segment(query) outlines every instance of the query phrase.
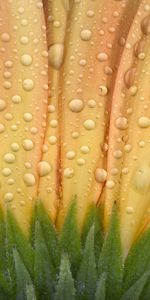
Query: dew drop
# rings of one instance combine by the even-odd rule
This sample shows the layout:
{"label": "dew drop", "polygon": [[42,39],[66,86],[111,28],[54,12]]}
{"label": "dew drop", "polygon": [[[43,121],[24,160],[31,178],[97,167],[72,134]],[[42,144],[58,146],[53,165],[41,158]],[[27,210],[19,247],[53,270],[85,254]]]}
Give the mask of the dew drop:
{"label": "dew drop", "polygon": [[68,151],[66,154],[66,158],[70,160],[74,159],[76,155],[77,154],[73,151]]}
{"label": "dew drop", "polygon": [[150,33],[150,16],[147,16],[142,20],[141,25],[141,29],[144,34],[147,35]]}
{"label": "dew drop", "polygon": [[20,103],[22,99],[21,98],[19,95],[14,95],[12,98],[12,102],[16,104]]}
{"label": "dew drop", "polygon": [[129,214],[133,214],[134,212],[134,211],[133,207],[128,206],[127,208],[126,206],[126,213]]}
{"label": "dew drop", "polygon": [[98,183],[102,183],[106,181],[107,174],[106,170],[105,170],[101,168],[97,168],[95,171],[95,179]]}
{"label": "dew drop", "polygon": [[11,153],[6,153],[4,156],[4,161],[8,163],[14,163],[15,161],[15,155]]}
{"label": "dew drop", "polygon": [[25,79],[23,82],[23,87],[25,91],[31,91],[33,89],[34,85],[34,84],[33,80],[29,79]]}
{"label": "dew drop", "polygon": [[68,107],[69,105],[69,109],[73,112],[76,112],[77,113],[82,111],[84,106],[84,104],[82,100],[78,99],[74,99],[70,101]]}
{"label": "dew drop", "polygon": [[34,146],[33,141],[29,139],[25,139],[23,142],[23,148],[27,151],[28,151],[32,150]]}
{"label": "dew drop", "polygon": [[142,128],[148,128],[150,125],[150,118],[149,118],[145,116],[141,117],[138,119],[138,125]]}
{"label": "dew drop", "polygon": [[108,180],[106,183],[106,187],[109,189],[113,189],[115,185],[115,182],[112,180]]}
{"label": "dew drop", "polygon": [[11,202],[12,201],[14,197],[13,193],[6,193],[4,196],[4,200],[8,202]]}
{"label": "dew drop", "polygon": [[29,122],[31,121],[33,117],[31,113],[24,113],[24,116],[23,114],[24,121]]}
{"label": "dew drop", "polygon": [[11,144],[11,149],[15,152],[17,152],[18,151],[20,147],[19,148],[19,144],[14,142],[14,143]]}
{"label": "dew drop", "polygon": [[57,140],[56,136],[50,136],[49,139],[49,143],[52,145],[56,144]]}
{"label": "dew drop", "polygon": [[5,101],[2,99],[0,99],[0,111],[3,111],[6,107],[6,101]]}
{"label": "dew drop", "polygon": [[121,158],[123,154],[121,150],[117,150],[113,152],[113,154],[114,158],[119,159]]}
{"label": "dew drop", "polygon": [[4,42],[9,42],[10,40],[10,35],[7,33],[2,33],[1,36],[1,40]]}
{"label": "dew drop", "polygon": [[81,158],[79,158],[78,160],[77,158],[77,163],[79,166],[83,166],[85,163],[85,159]]}
{"label": "dew drop", "polygon": [[103,62],[108,60],[108,55],[106,53],[102,52],[98,54],[97,57],[98,61]]}
{"label": "dew drop", "polygon": [[124,81],[127,88],[130,88],[133,84],[135,76],[136,70],[136,68],[131,68],[127,70],[124,77]]}
{"label": "dew drop", "polygon": [[34,175],[30,173],[26,173],[23,178],[26,185],[29,186],[33,186],[35,183],[35,176]]}
{"label": "dew drop", "polygon": [[70,177],[71,179],[74,175],[74,169],[72,168],[66,168],[64,171],[64,176],[69,179]]}
{"label": "dew drop", "polygon": [[108,94],[108,88],[105,86],[104,85],[100,85],[99,88],[99,94],[100,96],[104,96]]}
{"label": "dew drop", "polygon": [[80,150],[83,154],[87,154],[90,150],[88,146],[82,146],[81,145]]}
{"label": "dew drop", "polygon": [[94,108],[96,107],[96,101],[94,99],[90,99],[87,104],[89,106],[87,107]]}
{"label": "dew drop", "polygon": [[4,168],[2,171],[3,176],[8,177],[12,172],[10,168]]}
{"label": "dew drop", "polygon": [[30,66],[32,63],[32,59],[31,55],[27,54],[25,54],[21,56],[21,63],[25,66]]}
{"label": "dew drop", "polygon": [[81,31],[80,36],[83,41],[89,41],[91,38],[92,34],[90,30],[86,29],[85,29]]}
{"label": "dew drop", "polygon": [[51,172],[52,168],[52,166],[46,161],[40,161],[38,165],[38,170],[40,177],[46,176],[47,175]]}
{"label": "dew drop", "polygon": [[117,128],[121,130],[125,130],[128,126],[128,120],[124,117],[120,117],[116,119],[115,124]]}
{"label": "dew drop", "polygon": [[85,121],[84,124],[84,128],[88,130],[93,130],[95,127],[96,126],[95,121],[89,119]]}
{"label": "dew drop", "polygon": [[48,57],[49,65],[55,69],[59,70],[61,67],[63,62],[64,52],[64,45],[62,44],[53,44],[49,49],[48,53]]}

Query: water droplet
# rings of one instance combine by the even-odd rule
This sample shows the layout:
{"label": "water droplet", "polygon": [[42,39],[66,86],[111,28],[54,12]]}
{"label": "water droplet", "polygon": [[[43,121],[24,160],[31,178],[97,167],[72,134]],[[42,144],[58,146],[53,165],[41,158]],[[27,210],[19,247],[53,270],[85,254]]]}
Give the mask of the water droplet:
{"label": "water droplet", "polygon": [[3,111],[6,107],[6,101],[5,101],[2,99],[0,99],[0,111]]}
{"label": "water droplet", "polygon": [[21,63],[25,66],[30,66],[32,63],[32,59],[31,55],[27,54],[25,54],[21,56]]}
{"label": "water droplet", "polygon": [[50,66],[54,68],[55,69],[59,70],[62,65],[63,61],[64,53],[64,45],[62,44],[54,44],[49,48],[48,55],[48,59]]}
{"label": "water droplet", "polygon": [[134,175],[133,178],[134,185],[135,191],[136,189],[139,193],[143,193],[145,194],[148,190],[150,186],[150,168],[148,164],[144,162],[143,165],[141,165]]}
{"label": "water droplet", "polygon": [[89,17],[93,17],[94,15],[94,11],[92,10],[88,10],[87,13],[88,18]]}
{"label": "water droplet", "polygon": [[80,150],[83,154],[87,154],[90,150],[88,146],[82,146],[81,145]]}
{"label": "water droplet", "polygon": [[35,183],[35,176],[34,175],[30,173],[26,173],[23,178],[26,185],[29,186],[33,186]]}
{"label": "water droplet", "polygon": [[118,159],[122,157],[123,154],[121,150],[117,150],[113,152],[113,154],[114,158]]}
{"label": "water droplet", "polygon": [[25,79],[23,82],[23,87],[25,91],[31,91],[33,89],[34,85],[34,84],[33,80],[29,79]]}
{"label": "water droplet", "polygon": [[79,136],[79,132],[75,132],[77,131],[73,132],[72,133],[72,138],[77,139]]}
{"label": "water droplet", "polygon": [[97,59],[101,62],[107,61],[108,59],[108,55],[106,53],[102,52],[97,55]]}
{"label": "water droplet", "polygon": [[105,66],[104,71],[106,75],[112,75],[113,73],[113,69],[110,67],[109,66]]}
{"label": "water droplet", "polygon": [[1,36],[1,40],[4,42],[9,42],[10,40],[10,35],[7,33],[2,33]]}
{"label": "water droplet", "polygon": [[96,107],[96,101],[94,99],[90,99],[87,104],[89,106],[87,107],[94,108]]}
{"label": "water droplet", "polygon": [[121,130],[125,130],[128,126],[128,120],[124,117],[120,117],[116,119],[115,124],[117,128]]}
{"label": "water droplet", "polygon": [[92,34],[90,30],[86,29],[85,29],[81,31],[80,36],[83,41],[89,41],[91,38]]}
{"label": "water droplet", "polygon": [[14,142],[14,143],[11,144],[11,149],[15,152],[17,152],[18,151],[20,147],[19,148],[19,144]]}
{"label": "water droplet", "polygon": [[8,163],[14,163],[15,161],[15,155],[11,153],[6,153],[4,156],[4,161]]}
{"label": "water droplet", "polygon": [[134,67],[129,69],[128,69],[125,74],[124,79],[125,84],[127,88],[130,88],[133,84],[135,76],[136,70],[136,68]]}
{"label": "water droplet", "polygon": [[74,169],[72,168],[66,168],[64,171],[64,176],[69,179],[70,177],[71,179],[74,175]]}
{"label": "water droplet", "polygon": [[74,100],[70,101],[69,105],[69,109],[73,112],[76,112],[77,113],[82,111],[84,106],[84,104],[82,100],[78,99],[72,99]]}
{"label": "water droplet", "polygon": [[137,86],[134,86],[134,85],[130,87],[129,90],[131,96],[135,96],[138,90]]}
{"label": "water droplet", "polygon": [[85,159],[81,158],[79,158],[78,160],[77,158],[77,163],[79,166],[83,166],[85,163]]}
{"label": "water droplet", "polygon": [[24,113],[23,117],[26,122],[30,122],[31,121],[33,117],[31,113]]}
{"label": "water droplet", "polygon": [[141,117],[138,119],[138,125],[142,128],[148,128],[150,125],[150,118],[149,118],[145,116]]}
{"label": "water droplet", "polygon": [[22,99],[21,98],[19,95],[14,95],[12,98],[12,102],[16,104],[20,103]]}
{"label": "water droplet", "polygon": [[0,133],[4,132],[5,130],[5,126],[2,124],[0,124]]}
{"label": "water droplet", "polygon": [[131,151],[132,147],[130,144],[126,144],[124,147],[124,151],[128,153]]}
{"label": "water droplet", "polygon": [[122,174],[127,175],[129,171],[129,169],[127,168],[123,168],[122,170]]}
{"label": "water droplet", "polygon": [[4,196],[4,200],[8,202],[11,202],[12,201],[14,197],[13,193],[6,193]]}
{"label": "water droplet", "polygon": [[97,168],[95,171],[95,179],[98,183],[102,183],[106,181],[107,174],[106,170],[105,170],[101,168]]}
{"label": "water droplet", "polygon": [[33,141],[29,139],[25,139],[23,142],[23,148],[27,151],[28,151],[32,150],[34,146]]}
{"label": "water droplet", "polygon": [[90,120],[86,120],[83,125],[84,125],[84,128],[88,130],[93,130],[95,127],[96,126],[95,121],[88,119]]}
{"label": "water droplet", "polygon": [[127,208],[126,206],[126,213],[129,214],[133,214],[134,212],[134,211],[133,207],[128,206]]}
{"label": "water droplet", "polygon": [[53,105],[48,105],[48,112],[51,113],[55,112],[55,106]]}
{"label": "water droplet", "polygon": [[142,20],[141,25],[141,29],[144,34],[147,35],[150,33],[150,16],[147,16]]}
{"label": "water droplet", "polygon": [[49,143],[52,145],[56,144],[57,140],[56,136],[50,136],[49,139]]}
{"label": "water droplet", "polygon": [[70,160],[74,159],[76,155],[77,154],[73,151],[68,151],[66,154],[66,158]]}
{"label": "water droplet", "polygon": [[3,176],[8,177],[12,172],[10,168],[4,168],[2,171]]}
{"label": "water droplet", "polygon": [[52,168],[52,166],[46,161],[40,161],[38,165],[39,176],[40,175],[42,177],[47,175],[51,172]]}
{"label": "water droplet", "polygon": [[20,39],[20,42],[25,45],[28,44],[29,40],[28,37],[24,36],[23,35]]}
{"label": "water droplet", "polygon": [[108,180],[106,183],[106,187],[109,189],[113,189],[115,185],[115,182],[112,180]]}
{"label": "water droplet", "polygon": [[99,94],[100,96],[104,96],[108,94],[108,88],[105,86],[104,85],[100,85],[99,88]]}

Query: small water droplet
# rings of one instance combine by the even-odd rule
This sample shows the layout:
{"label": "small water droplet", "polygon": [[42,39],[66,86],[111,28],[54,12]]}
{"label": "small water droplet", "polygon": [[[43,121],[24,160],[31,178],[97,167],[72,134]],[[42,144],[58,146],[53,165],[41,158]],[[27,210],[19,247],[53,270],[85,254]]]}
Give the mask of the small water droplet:
{"label": "small water droplet", "polygon": [[76,112],[77,113],[82,111],[84,106],[84,104],[82,100],[78,99],[75,99],[71,100],[69,104],[69,108],[72,112]]}

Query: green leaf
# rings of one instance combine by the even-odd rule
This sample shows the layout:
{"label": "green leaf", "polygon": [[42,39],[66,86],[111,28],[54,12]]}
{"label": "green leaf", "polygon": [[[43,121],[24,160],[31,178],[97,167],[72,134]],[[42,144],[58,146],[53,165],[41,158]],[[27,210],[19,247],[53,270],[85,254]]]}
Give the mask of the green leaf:
{"label": "green leaf", "polygon": [[122,254],[121,243],[120,238],[119,221],[117,211],[115,207],[114,208],[112,214],[111,222],[107,236],[104,242],[100,256],[98,267],[100,276],[104,273],[108,274],[107,275],[106,286],[106,299],[111,300],[118,300],[121,294],[122,284],[123,271]]}
{"label": "green leaf", "polygon": [[95,296],[95,300],[105,300],[106,294],[106,278],[107,278],[105,273],[103,273],[100,278],[98,282]]}
{"label": "green leaf", "polygon": [[80,299],[93,300],[94,298],[96,288],[97,276],[96,264],[95,260],[94,245],[94,225],[93,225],[90,230],[88,235],[87,238],[84,251],[83,256],[78,274],[77,275],[77,287],[78,299]]}
{"label": "green leaf", "polygon": [[134,283],[135,284],[131,286],[124,294],[121,298],[120,300],[139,300],[141,294],[146,283],[150,277],[150,272],[147,272],[143,274],[141,278]]}
{"label": "green leaf", "polygon": [[73,276],[77,272],[81,258],[81,246],[80,235],[77,223],[77,218],[76,204],[76,200],[73,200],[71,204],[71,206],[65,219],[64,225],[62,230],[60,234],[59,246],[60,246],[61,253],[67,253],[69,257],[69,260],[71,264],[71,270],[73,274]]}
{"label": "green leaf", "polygon": [[56,293],[54,299],[55,300],[74,300],[76,299],[75,292],[74,281],[70,270],[70,266],[69,262],[68,257],[67,255],[63,255],[61,261],[60,271],[58,283],[56,289]]}
{"label": "green leaf", "polygon": [[37,209],[38,213],[38,219],[40,223],[43,234],[44,239],[47,246],[47,247],[49,254],[51,257],[53,264],[54,265],[56,269],[58,269],[60,264],[60,252],[58,244],[58,235],[54,226],[52,222],[41,202],[39,201]]}
{"label": "green leaf", "polygon": [[12,211],[8,211],[7,218],[7,223],[9,227],[9,238],[11,241],[11,247],[16,247],[20,256],[30,275],[33,280],[34,261],[34,252],[29,241],[25,236],[18,224],[15,218],[11,212]]}
{"label": "green leaf", "polygon": [[132,247],[125,262],[124,273],[124,291],[126,290],[136,282],[146,271],[150,270],[150,229],[148,229],[143,235],[140,239],[137,240],[137,241]]}
{"label": "green leaf", "polygon": [[0,207],[0,271],[2,272],[6,272],[6,230],[5,226],[3,213]]}
{"label": "green leaf", "polygon": [[14,249],[13,253],[14,253],[15,266],[16,270],[16,274],[17,290],[16,300],[20,300],[24,299],[27,300],[27,294],[28,286],[32,286],[32,289],[34,293],[34,298],[35,296],[34,288],[32,283],[31,278],[27,270],[18,253],[17,250]]}
{"label": "green leaf", "polygon": [[34,280],[37,293],[37,298],[40,300],[48,300],[53,299],[54,288],[55,284],[56,276],[55,270],[51,260],[51,258],[48,252],[47,247],[44,240],[43,235],[40,224],[37,219],[35,226],[35,254],[34,275]]}
{"label": "green leaf", "polygon": [[34,289],[33,285],[27,285],[26,288],[26,300],[37,300]]}
{"label": "green leaf", "polygon": [[102,218],[102,214],[100,206],[98,209],[94,204],[92,204],[89,209],[88,213],[86,217],[82,232],[81,241],[82,239],[83,248],[85,245],[87,236],[90,229],[93,224],[95,228],[94,235],[94,242],[95,254],[96,262],[98,262],[99,256],[103,242],[104,236],[103,238],[102,221],[101,223]]}

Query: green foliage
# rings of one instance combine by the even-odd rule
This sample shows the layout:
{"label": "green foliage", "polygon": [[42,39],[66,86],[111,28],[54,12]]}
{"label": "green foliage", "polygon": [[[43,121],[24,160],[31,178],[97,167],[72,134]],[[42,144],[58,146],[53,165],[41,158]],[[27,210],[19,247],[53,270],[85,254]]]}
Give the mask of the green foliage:
{"label": "green foliage", "polygon": [[75,288],[74,285],[74,280],[71,273],[70,267],[69,260],[67,255],[62,255],[62,257],[61,261],[59,277],[58,282],[56,288],[56,293],[54,299],[55,300],[75,300],[76,298],[75,294],[76,294]]}
{"label": "green foliage", "polygon": [[146,271],[150,270],[150,229],[148,229],[144,234],[132,247],[125,262],[124,273],[124,290],[126,290],[143,275]]}
{"label": "green foliage", "polygon": [[141,294],[146,283],[150,277],[150,272],[147,272],[143,274],[141,278],[134,283],[124,294],[121,298],[121,300],[130,300],[130,299],[134,300],[138,300]]}
{"label": "green foliage", "polygon": [[76,203],[75,198],[72,202],[72,203],[68,212],[68,214],[65,220],[64,225],[60,234],[59,244],[60,250],[62,253],[66,253],[68,254],[71,265],[71,270],[73,273],[75,275],[79,267],[79,266],[81,259],[81,244],[79,231],[77,223],[76,214]]}
{"label": "green foliage", "polygon": [[100,278],[97,284],[97,287],[95,296],[95,300],[105,300],[106,294],[106,280],[107,278],[106,273],[103,273],[100,277]]}
{"label": "green foliage", "polygon": [[104,242],[100,256],[98,267],[99,273],[100,275],[104,273],[104,271],[107,275],[106,286],[106,299],[111,300],[116,300],[120,298],[122,286],[123,273],[123,269],[122,254],[120,238],[119,223],[117,212],[116,208],[114,206],[114,209],[112,213],[112,217],[110,227],[106,238]]}
{"label": "green foliage", "polygon": [[123,267],[118,217],[116,208],[113,210],[111,222],[107,235],[104,237],[101,221],[101,211],[93,205],[90,209],[81,234],[79,232],[76,215],[76,200],[74,199],[69,210],[61,232],[57,232],[40,202],[38,203],[31,229],[31,238],[26,239],[12,214],[9,210],[6,223],[0,210],[0,300],[150,300],[150,229],[135,244],[132,248]]}
{"label": "green foliage", "polygon": [[93,225],[90,230],[87,237],[83,254],[83,258],[81,262],[79,270],[77,276],[77,293],[78,297],[76,297],[80,300],[80,299],[93,300],[96,288],[97,278],[97,272],[95,259],[94,242],[94,225]]}
{"label": "green foliage", "polygon": [[89,210],[84,224],[81,237],[83,248],[86,242],[87,235],[92,225],[94,224],[95,229],[94,232],[94,246],[95,256],[96,262],[98,262],[99,256],[103,243],[104,235],[103,237],[102,222],[102,216],[101,207],[97,208],[94,204],[89,207]]}

